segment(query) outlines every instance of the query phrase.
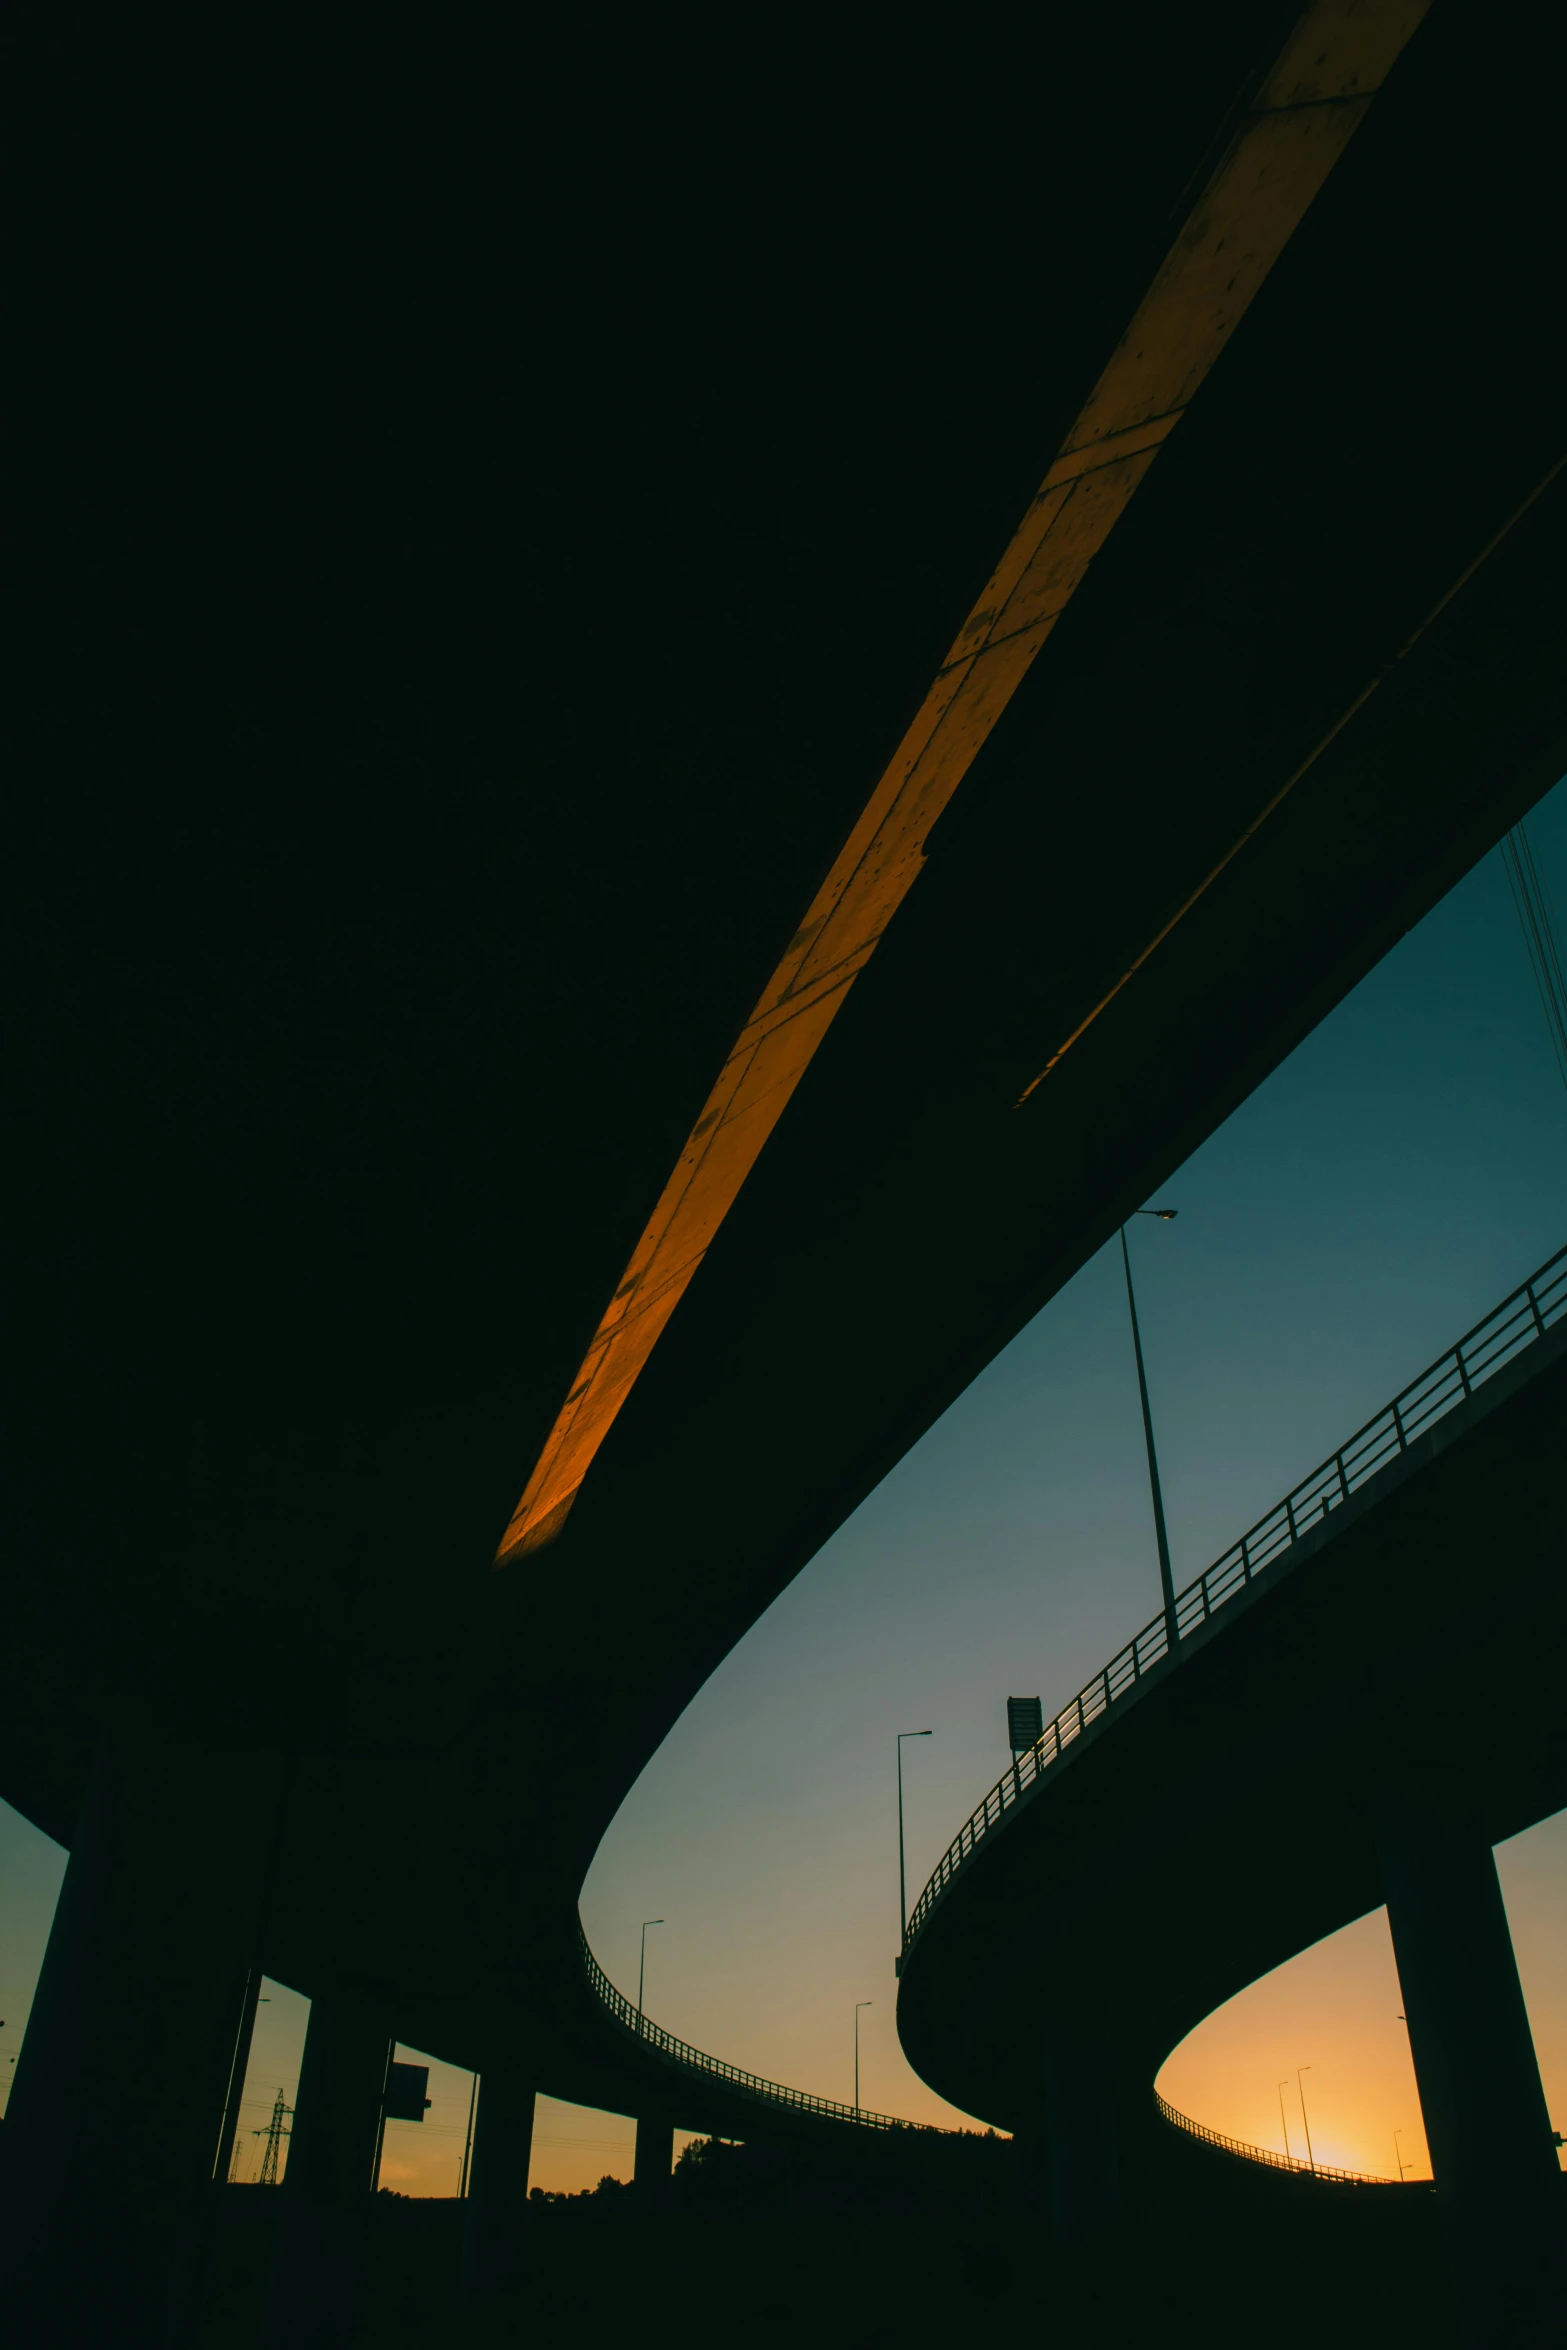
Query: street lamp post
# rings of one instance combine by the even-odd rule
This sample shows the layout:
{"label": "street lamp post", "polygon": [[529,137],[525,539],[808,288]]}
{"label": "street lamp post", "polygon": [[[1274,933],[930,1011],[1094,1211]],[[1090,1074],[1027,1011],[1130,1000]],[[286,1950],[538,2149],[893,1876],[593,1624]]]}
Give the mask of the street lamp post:
{"label": "street lamp post", "polygon": [[868,2000],[855,2004],[854,2019],[854,2108],[857,2114],[860,2109],[859,2034],[859,2014],[861,2009],[874,2003]]}
{"label": "street lamp post", "polygon": [[1396,2162],[1397,2167],[1396,2174],[1399,2183],[1403,2183],[1405,2168],[1413,2166],[1406,2166],[1401,2151],[1401,2126],[1394,2131]]}
{"label": "street lamp post", "polygon": [[637,2008],[640,2032],[642,2028],[643,2016],[643,1999],[645,1975],[646,1934],[650,1926],[661,1925],[666,1921],[659,1918],[643,1922],[641,1930],[641,1951],[639,1963],[639,1986]]}
{"label": "street lamp post", "polygon": [[1302,2114],[1308,2151],[1308,2161],[1313,2174],[1315,2167],[1309,2128],[1309,2120],[1305,2103],[1301,2076],[1304,2070],[1312,2069],[1310,2064],[1297,2069],[1297,2091],[1302,2107]]}
{"label": "street lamp post", "polygon": [[894,1972],[900,1977],[903,1957],[906,1952],[906,1934],[907,1914],[904,1815],[901,1747],[906,1738],[931,1736],[929,1729],[915,1732],[897,1734],[899,1856],[900,1874],[900,1946]]}
{"label": "street lamp post", "polygon": [[1283,2132],[1286,2157],[1291,2163],[1293,2159],[1289,2145],[1287,2123],[1282,2092],[1287,2083],[1281,2080],[1277,2085],[1281,2118],[1281,2128]]}
{"label": "street lamp post", "polygon": [[[1149,1400],[1130,1265],[1125,1223],[1121,1224],[1120,1235],[1148,1463],[1166,1632],[1167,1653],[1174,1657],[1180,1637],[1176,1611],[1174,1587]],[[1173,1209],[1139,1209],[1133,1212],[1168,1222],[1179,1212]]]}

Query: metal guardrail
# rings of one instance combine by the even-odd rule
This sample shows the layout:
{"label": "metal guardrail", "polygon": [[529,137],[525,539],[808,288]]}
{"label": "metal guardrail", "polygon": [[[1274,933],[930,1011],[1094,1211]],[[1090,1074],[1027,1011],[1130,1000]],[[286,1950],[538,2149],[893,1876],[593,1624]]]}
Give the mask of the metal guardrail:
{"label": "metal guardrail", "polygon": [[718,2080],[765,2105],[862,2127],[881,2133],[896,2132],[938,2137],[950,2134],[936,2128],[876,2113],[771,2082],[687,2045],[643,2015],[612,1984],[592,1952],[579,1921],[580,1956],[589,1987],[627,2034],[663,2057],[706,2080]]}
{"label": "metal guardrail", "polygon": [[[1180,1637],[1198,1628],[1342,1504],[1419,1436],[1567,1313],[1567,1251],[1565,1246],[1295,1487],[1177,1596],[1175,1612]],[[1046,1727],[1038,1742],[1019,1756],[956,1835],[913,1908],[905,1930],[906,1949],[982,1841],[1086,1729],[1170,1652],[1162,1611],[1092,1679]]]}
{"label": "metal guardrail", "polygon": [[1311,2177],[1329,2184],[1388,2187],[1400,2183],[1376,2174],[1363,2174],[1345,2169],[1278,2154],[1245,2142],[1238,2141],[1198,2123],[1174,2109],[1155,2091],[1155,2104],[1165,2122],[1178,2130],[1235,2156],[1262,2165]]}
{"label": "metal guardrail", "polygon": [[[657,2050],[660,2055],[706,2078],[718,2078],[763,2103],[809,2113],[882,2132],[896,2131],[943,2137],[952,2133],[846,2105],[773,2083],[693,2048],[642,2016],[610,1981],[591,1950],[579,1920],[579,1950],[589,1988],[629,2036]],[[1168,2125],[1234,2155],[1273,2168],[1293,2171],[1331,2183],[1386,2186],[1397,2183],[1374,2175],[1282,2156],[1215,2131],[1182,2114],[1155,2091],[1156,2108]]]}

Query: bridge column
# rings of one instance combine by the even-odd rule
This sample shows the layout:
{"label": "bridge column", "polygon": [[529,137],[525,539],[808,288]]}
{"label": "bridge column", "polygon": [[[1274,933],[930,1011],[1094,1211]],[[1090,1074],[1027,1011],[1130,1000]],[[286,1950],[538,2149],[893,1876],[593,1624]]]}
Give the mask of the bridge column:
{"label": "bridge column", "polygon": [[1047,2206],[1053,2243],[1063,2250],[1104,2234],[1119,2224],[1122,2206],[1116,2127],[1105,2031],[1098,2015],[1087,2006],[1052,2028],[1046,2040],[1043,2061],[1042,2147]]}
{"label": "bridge column", "polygon": [[281,2196],[279,2234],[268,2283],[263,2331],[304,2350],[332,2350],[352,2340],[370,2213],[387,2066],[393,2040],[390,2009],[370,1995],[338,1988],[318,1996],[312,2002]]}
{"label": "bridge column", "polygon": [[1425,1795],[1401,1791],[1383,1799],[1376,1824],[1382,1878],[1441,2218],[1471,2344],[1487,2345],[1548,2338],[1567,2294],[1567,2233],[1563,2186],[1492,1850],[1471,1822]]}
{"label": "bridge column", "polygon": [[654,2111],[638,2115],[636,2123],[634,2185],[637,2201],[643,2207],[656,2208],[670,2200],[672,2181],[674,2124],[668,2111]]}
{"label": "bridge column", "polygon": [[524,2245],[535,2097],[526,2081],[503,2071],[487,2070],[481,2078],[467,2208],[464,2217],[459,2274],[459,2305],[470,2309],[507,2294],[523,2281]]}
{"label": "bridge column", "polygon": [[200,2282],[206,2217],[249,1968],[255,1956],[279,1797],[267,1774],[235,1772],[232,1758],[179,1742],[116,1734],[105,1738],[91,1772],[0,2137],[0,2269],[16,2340],[164,2345]]}

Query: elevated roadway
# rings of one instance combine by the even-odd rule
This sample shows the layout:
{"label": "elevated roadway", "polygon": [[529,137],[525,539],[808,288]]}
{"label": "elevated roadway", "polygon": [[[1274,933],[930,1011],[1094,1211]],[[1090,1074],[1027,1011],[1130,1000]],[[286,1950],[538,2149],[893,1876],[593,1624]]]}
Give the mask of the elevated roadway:
{"label": "elevated roadway", "polygon": [[[581,1992],[576,1893],[623,1793],[707,1674],[882,1474],[1146,1194],[1566,768],[1567,519],[1553,327],[1537,294],[1560,238],[1550,75],[1521,13],[1378,8],[1379,86],[1268,94],[1292,15],[1247,7],[1062,32],[1045,146],[1035,82],[910,85],[911,111],[868,106],[861,148],[827,133],[825,92],[797,91],[788,152],[833,159],[810,174],[726,150],[711,188],[642,172],[635,202],[543,239],[519,303],[509,222],[540,223],[586,153],[630,167],[616,110],[528,152],[526,190],[506,183],[513,128],[457,140],[384,144],[387,117],[320,97],[257,213],[242,120],[201,184],[130,172],[109,242],[71,148],[50,257],[22,297],[71,381],[28,380],[21,410],[53,498],[22,633],[36,783],[18,865],[15,1457],[6,1629],[18,1672],[0,1733],[0,1793],[73,1846],[102,1740],[156,1752],[164,1928],[217,1980],[239,1941],[319,2001],[352,1992],[433,2053],[633,2110],[663,2085]],[[918,845],[920,881],[888,920],[602,1438],[554,1540],[494,1564],[715,1081],[1074,432],[1231,153],[1285,101],[1355,115],[1170,434]],[[81,424],[97,340],[137,355],[143,393]],[[140,2034],[183,2063],[191,1983]],[[79,287],[72,341],[42,330],[58,284]],[[198,1887],[177,1862],[235,1855]],[[908,122],[933,133],[911,175]]]}
{"label": "elevated roadway", "polygon": [[[1182,1636],[1173,1656],[1156,1621],[1071,1704],[962,1830],[912,1912],[897,2004],[900,2039],[922,2077],[964,2108],[1025,2136],[1065,2128],[1056,2163],[1095,2165],[1095,2131],[1109,2133],[1134,2196],[1156,2196],[1171,2157],[1152,2086],[1163,2059],[1205,2016],[1252,1981],[1385,1901],[1389,1901],[1440,2196],[1463,2203],[1465,2147],[1450,2145],[1452,2079],[1462,2074],[1425,1991],[1422,1947],[1401,1913],[1409,1811],[1438,1821],[1442,1876],[1461,1887],[1468,1848],[1484,1851],[1567,1805],[1567,1736],[1558,1668],[1567,1621],[1560,1492],[1567,1405],[1567,1254],[1563,1254],[1392,1404],[1180,1596]],[[1481,2162],[1510,2180],[1518,2118],[1498,2092]],[[1542,2104],[1521,2171],[1555,2169]],[[1480,1969],[1467,1989],[1487,2028],[1496,1999]]]}
{"label": "elevated roadway", "polygon": [[[118,874],[113,790],[86,835],[66,814],[95,781],[41,803],[17,1098],[27,1109],[11,1636],[29,1668],[0,1729],[0,1787],[33,1819],[68,1840],[101,1724],[117,1711],[229,1749],[302,1753],[320,1835],[285,1870],[277,1953],[300,1982],[383,1943],[384,1889],[414,1867],[439,1937],[396,1967],[435,1996],[547,1942],[570,1955],[575,1891],[624,1791],[704,1677],[885,1470],[1153,1187],[1567,764],[1561,689],[1567,498],[1544,482],[1560,453],[1556,374],[1530,293],[1560,197],[1518,110],[1451,128],[1507,20],[1458,7],[1421,26],[939,824],[921,877],[833,1026],[604,1445],[557,1546],[496,1576],[495,1550],[668,1166],[866,780],[866,737],[896,742],[917,671],[860,652],[819,687],[796,667],[789,740],[831,746],[839,799],[733,789],[742,736],[703,750],[653,827],[584,678],[571,789],[498,790],[494,761],[520,737],[422,751],[383,816],[360,796],[370,685],[393,689],[368,570],[352,646],[231,725],[221,788],[196,790],[208,738],[155,750],[133,723],[119,755],[148,769],[158,854]],[[1190,90],[1167,28],[1062,153],[1062,251],[1112,181],[1179,156],[1132,204],[1123,277],[1097,243],[1092,282],[1127,286],[1109,326],[1097,298],[1074,324],[1014,244],[1009,316],[1051,361],[1021,388],[1037,479],[1146,284],[1233,96],[1282,32],[1241,11]],[[1009,507],[969,563],[925,540],[933,667],[1013,526]],[[1285,800],[1020,1111],[1033,1078],[1304,763]],[[651,739],[679,741],[659,664],[623,641],[617,694]],[[759,616],[841,605],[849,573],[746,572]],[[902,372],[903,430],[926,441],[958,425],[950,384]],[[433,626],[416,675],[455,712],[476,680]],[[277,778],[302,742],[309,721],[336,747],[297,801]],[[146,627],[175,610],[175,578],[148,559]],[[360,521],[383,481],[347,475],[332,511]],[[712,523],[714,577],[747,538]],[[752,429],[784,433],[790,391]],[[1365,454],[1367,413],[1400,418]]]}

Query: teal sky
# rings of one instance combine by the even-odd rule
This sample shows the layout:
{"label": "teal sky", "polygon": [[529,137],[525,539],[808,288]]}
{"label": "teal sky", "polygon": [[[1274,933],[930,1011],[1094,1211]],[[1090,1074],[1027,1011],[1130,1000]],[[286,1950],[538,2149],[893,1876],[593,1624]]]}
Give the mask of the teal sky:
{"label": "teal sky", "polygon": [[[905,1748],[910,1898],[1006,1759],[1004,1697],[1038,1692],[1052,1713],[1158,1608],[1157,1571],[1121,1269],[1114,1245],[1101,1252],[974,1384],[807,1567],[701,1692],[634,1788],[596,1858],[582,1903],[589,1939],[609,1972],[634,1994],[639,1919],[669,1921],[650,1942],[648,2009],[689,2041],[767,2075],[841,2097],[851,2093],[853,2002],[875,2000],[862,2020],[862,2095],[882,2110],[935,2117],[938,2106],[902,2062],[893,2025],[897,1897],[895,1732],[930,1727],[936,1735]],[[1181,1211],[1175,1223],[1138,1222],[1131,1239],[1176,1576],[1183,1583],[1567,1237],[1567,1103],[1498,853],[1491,854],[1366,980],[1157,1195]],[[1529,821],[1536,854],[1557,909],[1567,905],[1567,787],[1559,786]]]}
{"label": "teal sky", "polygon": [[[589,1938],[611,1977],[635,1996],[639,1921],[666,1919],[649,1937],[648,2012],[697,2045],[766,2075],[829,2095],[851,2095],[853,2003],[861,1999],[863,2102],[924,2119],[944,2111],[901,2062],[894,2026],[897,1877],[894,1738],[900,1728],[936,1733],[906,1749],[909,1897],[1006,1760],[1004,1698],[1038,1692],[1051,1713],[1157,1608],[1157,1576],[1119,1259],[1103,1250],[979,1379],[842,1528],[719,1669],[644,1771],[604,1841],[582,1899]],[[1498,854],[1492,853],[1366,980],[1158,1194],[1179,1220],[1134,1227],[1135,1269],[1176,1576],[1183,1583],[1567,1237],[1567,1103]],[[1341,2084],[1345,2145],[1387,2134],[1381,2104],[1412,2100],[1391,2073],[1373,2095],[1368,2018],[1385,2004],[1385,1926],[1371,1920],[1232,2005],[1290,2029],[1290,1999]],[[1567,1828],[1559,1821],[1510,1847],[1503,1872],[1549,2089],[1563,2054],[1554,2120],[1567,2127],[1567,1950]],[[0,2070],[9,2078],[63,1866],[63,1855],[0,1806]],[[630,2170],[630,2124],[553,2106],[541,2112],[534,2178],[552,2186]],[[437,2069],[430,2129],[393,2131],[387,2149],[422,2192],[452,2191],[468,2078]],[[1246,2014],[1188,2043],[1180,2079],[1189,2110],[1233,2128],[1201,2103],[1205,2078],[1230,2113]],[[248,2097],[259,2110],[296,2077],[305,2003],[282,1994],[264,2016]],[[1558,786],[1529,821],[1537,858],[1560,921],[1567,904],[1567,786]]]}

